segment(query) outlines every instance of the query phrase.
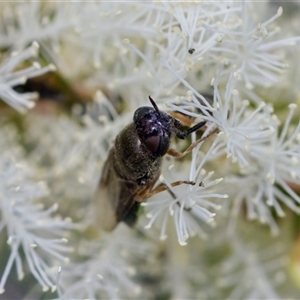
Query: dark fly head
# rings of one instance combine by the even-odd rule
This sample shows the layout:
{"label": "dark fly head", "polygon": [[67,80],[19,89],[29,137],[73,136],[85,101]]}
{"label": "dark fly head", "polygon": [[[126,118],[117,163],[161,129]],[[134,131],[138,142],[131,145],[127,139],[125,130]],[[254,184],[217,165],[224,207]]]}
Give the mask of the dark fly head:
{"label": "dark fly head", "polygon": [[171,138],[177,128],[181,126],[180,122],[164,112],[159,110],[156,104],[153,99],[149,95],[149,99],[153,107],[144,106],[137,109],[134,114],[133,120],[136,126],[136,130],[138,134],[140,140],[152,154],[153,156],[158,157],[164,156],[167,152],[169,148]]}

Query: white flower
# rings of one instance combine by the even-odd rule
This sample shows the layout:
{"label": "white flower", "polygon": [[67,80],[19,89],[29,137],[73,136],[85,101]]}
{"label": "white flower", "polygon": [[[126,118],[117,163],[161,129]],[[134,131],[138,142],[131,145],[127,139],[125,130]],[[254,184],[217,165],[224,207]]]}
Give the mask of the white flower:
{"label": "white flower", "polygon": [[276,291],[276,287],[283,279],[279,272],[286,266],[287,260],[283,253],[282,247],[277,245],[268,246],[262,250],[258,251],[237,237],[233,237],[230,241],[231,246],[233,250],[231,256],[224,261],[219,274],[220,278],[217,284],[221,287],[226,289],[231,288],[230,292],[226,299],[280,299],[279,295]]}
{"label": "white flower", "polygon": [[[208,257],[210,257],[211,249],[214,248],[211,244],[215,239],[215,230],[211,230],[213,234],[208,239],[209,243],[202,242],[200,243],[194,244],[195,240],[190,242],[187,247],[181,247],[178,243],[176,238],[172,233],[165,246],[165,257],[163,266],[167,271],[166,277],[167,281],[162,284],[167,287],[167,291],[172,299],[221,299],[223,294],[221,294],[215,282],[219,272],[218,268],[213,267],[219,264],[214,261],[209,261]],[[221,253],[217,253],[222,255],[222,250]],[[207,246],[210,244],[211,247]]]}
{"label": "white flower", "polygon": [[[141,295],[141,288],[135,281],[136,274],[138,276],[139,266],[135,263],[143,261],[143,265],[152,255],[148,251],[152,249],[147,242],[134,236],[131,230],[122,226],[118,226],[118,228],[110,235],[101,236],[101,241],[84,243],[79,250],[79,253],[86,259],[82,262],[74,263],[63,268],[60,280],[61,287],[58,287],[59,299],[82,298],[96,299],[103,298],[107,299],[127,298],[140,299]],[[148,296],[144,290],[143,297]]]}
{"label": "white flower", "polygon": [[[103,66],[112,65],[116,62],[114,59],[122,50],[122,39],[132,37],[146,39],[151,39],[156,36],[157,32],[153,25],[154,19],[152,15],[153,5],[148,3],[117,3],[95,2],[93,3],[81,3],[79,4],[80,13],[77,20],[78,26],[78,30],[85,52],[92,52],[93,63],[96,68],[99,68]],[[107,53],[108,49],[112,50],[112,53]],[[114,35],[110,34],[113,32],[115,33]]]}
{"label": "white flower", "polygon": [[[97,59],[97,65],[101,66],[91,82],[98,86],[100,81],[110,88],[116,90],[123,96],[130,107],[139,106],[145,103],[145,94],[151,94],[154,99],[169,97],[179,88],[180,81],[172,76],[159,59],[165,60],[183,78],[199,78],[199,69],[204,68],[211,69],[211,64],[216,64],[215,57],[210,55],[210,50],[218,41],[219,34],[212,34],[201,25],[203,21],[219,22],[240,8],[228,8],[226,4],[214,3],[199,5],[194,3],[184,4],[176,4],[169,2],[158,4],[144,4],[138,9],[140,17],[137,21],[142,23],[138,29],[130,23],[133,18],[129,12],[130,4],[126,5],[119,15],[115,15],[112,11],[108,10],[107,14],[101,14],[102,18],[98,18],[99,26],[83,35],[83,37],[97,34],[97,40],[101,45],[95,47],[98,52]],[[110,34],[111,28],[120,26],[120,22],[131,25],[121,25],[120,33],[112,38]],[[112,24],[106,22],[107,15],[116,19]],[[143,31],[143,36],[139,35],[140,30],[149,23],[147,29]],[[131,38],[134,30],[138,31],[135,37]],[[101,37],[98,39],[98,31],[101,27]],[[149,5],[153,12],[149,14]],[[141,22],[141,15],[146,19]],[[207,75],[202,81],[207,82]],[[107,72],[102,71],[106,66]],[[133,13],[137,7],[133,6]],[[107,29],[110,36],[107,36]],[[108,53],[104,53],[105,48]]]}
{"label": "white flower", "polygon": [[38,50],[39,46],[35,41],[32,46],[23,51],[19,53],[15,52],[11,53],[11,56],[5,60],[0,64],[0,98],[8,104],[20,112],[24,112],[28,109],[34,107],[34,101],[37,97],[37,93],[19,93],[14,90],[13,87],[24,84],[27,80],[27,79],[41,75],[56,68],[51,64],[45,67],[41,67],[39,63],[35,62],[30,67],[24,68],[20,70],[15,70],[19,65],[28,60],[36,57]]}
{"label": "white flower", "polygon": [[[48,72],[52,66],[41,68],[37,62],[37,42],[41,45],[39,59],[55,63],[59,69],[57,87],[62,98],[65,90],[83,95],[82,103],[72,106],[72,116],[60,112],[31,110],[26,118],[18,115],[17,129],[1,129],[0,150],[0,229],[8,241],[2,245],[4,268],[0,281],[0,291],[7,289],[5,296],[10,297],[9,285],[14,266],[19,279],[30,272],[44,289],[57,290],[57,298],[150,298],[233,298],[242,299],[277,298],[277,271],[285,262],[272,256],[277,250],[253,222],[246,222],[244,216],[267,223],[273,233],[282,233],[284,225],[290,229],[294,218],[286,218],[277,223],[277,216],[283,217],[289,207],[291,216],[300,212],[300,198],[298,194],[300,179],[299,153],[300,125],[295,120],[295,106],[291,105],[288,113],[288,103],[296,102],[298,93],[297,76],[288,79],[281,76],[288,63],[297,69],[297,47],[291,47],[299,42],[299,11],[279,19],[281,8],[273,15],[271,3],[252,3],[244,1],[176,2],[172,1],[68,3],[33,1],[0,4],[0,98],[22,113],[33,106],[34,93],[19,94],[16,88],[30,78]],[[216,132],[180,161],[166,155],[159,184],[165,184],[169,189],[143,202],[145,212],[136,227],[126,228],[121,222],[113,232],[95,239],[92,232],[55,216],[57,209],[61,215],[72,217],[82,225],[90,224],[90,214],[95,208],[92,200],[103,164],[117,134],[132,121],[133,112],[140,106],[149,105],[148,95],[152,96],[163,111],[168,109],[195,123],[206,119],[204,135]],[[65,265],[67,252],[66,237],[77,246],[69,264]],[[294,241],[284,233],[279,240],[288,252]],[[6,110],[1,116],[1,121],[15,121]],[[191,142],[176,140],[175,149],[181,149]],[[232,238],[225,237],[225,221],[229,222]],[[181,180],[192,182],[173,187],[172,183]],[[190,240],[193,235],[208,237],[207,241],[197,238]],[[31,172],[26,172],[24,160],[30,165]],[[253,243],[263,252],[254,251]],[[162,241],[158,242],[155,226]],[[254,232],[243,234],[254,226]],[[26,293],[33,286],[30,280]],[[151,240],[152,247],[148,247],[147,239]],[[94,103],[86,104],[94,96]],[[287,297],[294,297],[289,289]],[[216,223],[219,228],[208,228]],[[277,121],[285,117],[282,125]],[[146,231],[140,225],[152,229]],[[241,234],[248,244],[240,239]],[[86,113],[82,116],[82,105]],[[191,138],[195,141],[196,132]],[[267,103],[272,102],[274,109]]]}
{"label": "white flower", "polygon": [[[237,230],[236,224],[243,208],[243,204],[245,204],[246,210],[246,215],[249,220],[257,220],[264,224],[267,224],[270,228],[273,235],[277,235],[279,232],[279,228],[271,211],[269,206],[267,205],[266,200],[268,194],[283,195],[277,187],[270,184],[266,178],[266,173],[262,172],[258,168],[257,172],[243,176],[236,176],[228,177],[224,185],[224,188],[230,190],[229,194],[229,198],[231,201],[231,210],[228,216],[228,230],[230,234]],[[283,216],[283,212],[280,208],[280,216]],[[284,196],[284,198],[279,198],[280,201],[288,197]]]}
{"label": "white flower", "polygon": [[66,5],[62,3],[59,5],[51,3],[44,3],[37,1],[29,1],[25,2],[15,2],[10,5],[1,4],[0,14],[3,21],[0,28],[0,47],[11,47],[15,50],[19,51],[23,50],[26,46],[34,41],[38,41],[45,49],[49,51],[49,40],[51,48],[57,48],[59,39],[66,29],[70,28],[72,24],[72,12],[75,13],[69,8],[73,8],[70,4]]}
{"label": "white flower", "polygon": [[[291,122],[294,112],[296,108],[296,104],[290,104],[289,107],[290,111],[284,123],[281,133],[279,135],[279,128],[277,125],[276,129],[270,139],[270,146],[262,148],[254,155],[261,169],[261,171],[265,176],[265,181],[264,194],[268,205],[274,207],[278,215],[283,216],[284,214],[278,202],[279,201],[284,203],[293,210],[298,213],[300,213],[300,198],[293,190],[290,185],[294,184],[299,186],[300,182],[300,122],[293,130]],[[294,200],[298,205],[298,206],[294,204]]]}
{"label": "white flower", "polygon": [[[50,115],[46,116],[31,116],[32,123],[30,123],[25,134],[26,142],[35,146],[31,148],[30,157],[33,162],[40,165],[40,167],[44,172],[44,176],[51,182],[59,177],[68,179],[70,184],[74,180],[72,185],[78,186],[78,190],[73,188],[69,189],[60,187],[56,184],[54,187],[61,191],[62,188],[72,199],[79,196],[83,199],[94,193],[93,190],[98,182],[101,171],[101,166],[107,157],[108,149],[113,146],[113,141],[117,134],[132,120],[133,114],[132,112],[126,114],[118,115],[112,104],[100,90],[95,95],[94,101],[86,106],[84,115],[74,107],[74,118],[70,119],[65,116],[55,117]],[[42,124],[39,126],[35,126],[36,123]]]}
{"label": "white flower", "polygon": [[233,196],[233,208],[230,223],[231,228],[233,229],[236,218],[240,210],[241,205],[245,200],[249,219],[258,219],[262,222],[268,224],[274,234],[278,234],[279,230],[270,209],[272,206],[278,216],[284,217],[285,215],[280,203],[284,204],[296,213],[300,213],[300,196],[293,190],[292,185],[300,185],[300,145],[299,138],[300,122],[294,130],[291,130],[291,121],[297,105],[292,104],[289,106],[290,111],[284,123],[281,133],[279,135],[279,126],[273,127],[273,133],[269,139],[269,144],[261,145],[255,149],[256,151],[251,153],[254,159],[252,166],[251,171],[238,177],[234,176],[227,179],[227,183],[238,187],[243,185],[243,189],[235,189],[236,193]]}
{"label": "white flower", "polygon": [[[164,240],[167,236],[167,230],[168,218],[173,220],[179,244],[186,245],[188,238],[197,234],[205,239],[206,236],[200,224],[214,224],[214,219],[215,213],[210,212],[210,209],[218,209],[221,207],[210,199],[220,198],[218,199],[227,198],[227,195],[216,193],[214,189],[215,185],[222,181],[222,178],[211,180],[213,172],[207,173],[203,168],[204,163],[208,160],[214,147],[214,143],[210,149],[199,162],[199,151],[200,143],[193,151],[193,156],[189,172],[189,181],[195,182],[193,185],[187,184],[183,184],[177,188],[173,187],[169,181],[161,177],[161,180],[166,184],[172,195],[160,195],[151,200],[141,204],[146,207],[147,217],[150,219],[145,228],[150,228],[156,222],[160,229],[160,239]],[[181,168],[180,177],[175,179],[182,180],[187,180]]]}
{"label": "white flower", "polygon": [[[220,78],[223,68],[221,68],[217,76],[213,81],[214,89],[213,102],[209,102],[184,80],[181,81],[190,89],[189,94],[189,99],[180,101],[179,105],[169,104],[172,109],[194,117],[199,117],[208,121],[211,128],[216,127],[220,130],[215,142],[216,146],[213,152],[214,157],[216,158],[226,154],[227,158],[231,159],[233,163],[237,163],[242,168],[246,167],[250,168],[253,157],[253,153],[255,153],[257,148],[263,147],[268,142],[273,131],[272,126],[274,122],[271,116],[272,109],[263,103],[259,104],[257,108],[253,110],[249,108],[249,101],[242,100],[237,90],[235,89],[237,73],[232,71],[229,77],[225,90],[219,89]],[[167,66],[170,70],[174,72],[168,64]],[[175,73],[176,77],[179,74]]]}
{"label": "white flower", "polygon": [[[292,119],[297,106],[294,104],[289,104],[289,113],[286,118],[281,133],[279,130],[279,126],[277,126],[270,140],[270,148],[266,147],[257,153],[255,157],[263,166],[267,166],[268,173],[266,177],[272,184],[275,182],[279,183],[284,190],[289,194],[289,190],[285,183],[292,183],[299,184],[300,180],[300,124],[299,119],[296,127],[293,126]],[[300,204],[300,197],[295,197],[295,198]],[[268,156],[268,160],[264,159]]]}
{"label": "white flower", "polygon": [[[65,230],[72,227],[68,220],[64,220],[56,219],[50,216],[57,210],[57,203],[47,209],[43,208],[43,205],[36,200],[47,195],[47,190],[44,182],[35,183],[30,179],[31,175],[19,164],[14,163],[8,153],[2,153],[0,163],[0,188],[1,192],[0,199],[0,209],[1,213],[0,226],[1,231],[6,231],[7,238],[7,243],[10,248],[10,254],[7,260],[5,268],[1,276],[0,287],[0,293],[4,293],[4,287],[14,263],[15,264],[19,281],[24,277],[23,260],[27,262],[30,271],[42,287],[44,291],[50,287],[54,288],[55,284],[55,279],[51,273],[51,265],[55,264],[59,261],[65,263],[68,259],[62,254],[70,251],[70,247],[66,246]],[[25,253],[22,259],[21,251]]]}
{"label": "white flower", "polygon": [[[220,56],[221,60],[227,65],[235,66],[247,88],[251,89],[256,86],[269,86],[279,81],[279,76],[286,67],[286,64],[284,63],[281,49],[287,46],[292,45],[299,41],[300,37],[296,37],[280,39],[275,39],[276,35],[279,31],[277,27],[272,28],[271,24],[282,15],[282,8],[280,7],[275,15],[266,21],[261,23],[253,19],[253,14],[252,10],[257,9],[257,4],[254,6],[244,1],[240,3],[242,8],[241,13],[220,23],[218,27],[214,27],[207,24],[202,25],[207,29],[211,30],[214,33],[219,33],[222,37],[222,42],[212,49],[211,49],[216,55]],[[225,69],[224,75],[227,73]]]}

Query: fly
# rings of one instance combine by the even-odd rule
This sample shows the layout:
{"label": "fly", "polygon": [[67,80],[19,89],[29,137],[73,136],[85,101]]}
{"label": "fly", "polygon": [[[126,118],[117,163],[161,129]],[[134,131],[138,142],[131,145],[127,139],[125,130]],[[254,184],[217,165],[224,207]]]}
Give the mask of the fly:
{"label": "fly", "polygon": [[[164,183],[154,187],[161,173],[162,161],[164,155],[168,154],[175,157],[182,157],[191,152],[196,145],[207,137],[200,139],[193,143],[182,153],[170,148],[171,138],[175,136],[180,139],[184,139],[192,133],[205,125],[206,121],[200,122],[184,131],[180,130],[182,126],[181,122],[165,112],[159,110],[153,99],[149,96],[152,107],[148,106],[144,106],[137,109],[134,113],[133,118],[133,122],[128,125],[117,135],[114,145],[110,150],[106,161],[103,167],[102,174],[95,196],[96,208],[96,223],[103,229],[107,231],[113,230],[119,222],[125,222],[128,226],[133,226],[137,218],[137,212],[142,201],[153,195],[169,189]],[[171,186],[177,186],[183,184],[195,184],[194,182],[181,180],[172,183]]]}

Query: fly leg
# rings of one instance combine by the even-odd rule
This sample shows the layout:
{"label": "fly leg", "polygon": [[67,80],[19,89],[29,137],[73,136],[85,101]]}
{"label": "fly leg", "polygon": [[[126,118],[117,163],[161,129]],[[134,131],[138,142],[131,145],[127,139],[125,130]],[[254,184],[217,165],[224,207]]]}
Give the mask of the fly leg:
{"label": "fly leg", "polygon": [[172,156],[177,158],[181,158],[190,153],[198,144],[206,139],[218,131],[218,128],[216,128],[210,133],[208,135],[197,140],[188,147],[185,151],[181,152],[179,152],[174,149],[170,148],[166,153]]}
{"label": "fly leg", "polygon": [[[169,188],[165,183],[162,183],[160,184],[152,190],[145,190],[135,196],[135,200],[138,202],[142,202],[145,198],[148,198],[154,195],[164,191],[168,190],[171,195],[175,200],[176,198],[176,196]],[[197,184],[193,181],[179,180],[181,181],[176,181],[172,183],[171,184],[172,187],[175,187],[184,184],[194,185]],[[203,184],[204,183],[200,182],[199,186],[203,186]]]}

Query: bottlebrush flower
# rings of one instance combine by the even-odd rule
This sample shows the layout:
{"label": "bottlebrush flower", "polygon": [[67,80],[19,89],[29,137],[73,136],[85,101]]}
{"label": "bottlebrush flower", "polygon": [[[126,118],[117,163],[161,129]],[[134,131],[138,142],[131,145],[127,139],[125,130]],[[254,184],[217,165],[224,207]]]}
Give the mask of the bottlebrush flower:
{"label": "bottlebrush flower", "polygon": [[38,52],[39,46],[35,41],[32,45],[25,50],[19,53],[15,52],[11,53],[11,56],[5,60],[0,64],[0,98],[8,104],[17,110],[23,113],[28,109],[34,107],[34,100],[38,97],[37,93],[19,93],[12,88],[16,86],[24,84],[27,80],[27,79],[41,75],[49,71],[55,70],[55,66],[51,64],[45,67],[41,67],[39,63],[36,62],[32,63],[32,66],[18,70],[14,70],[18,67],[24,62],[28,60],[36,57]]}
{"label": "bottlebrush flower", "polygon": [[[107,298],[111,299],[124,298],[139,299],[141,296],[141,289],[135,277],[141,269],[141,261],[146,265],[148,259],[152,256],[151,252],[152,246],[147,242],[137,237],[127,228],[120,225],[112,235],[108,235],[102,236],[101,241],[95,242],[84,243],[79,250],[80,254],[86,259],[82,262],[74,263],[62,268],[62,271],[58,289],[59,299],[82,298],[88,298],[92,299]],[[143,297],[147,296],[147,292],[143,292]],[[144,255],[148,252],[148,258]],[[139,243],[139,247],[135,246]]]}
{"label": "bottlebrush flower", "polygon": [[[65,245],[68,240],[64,237],[67,229],[72,227],[71,223],[67,220],[55,219],[52,215],[58,208],[57,204],[45,209],[39,199],[47,195],[47,188],[43,182],[34,183],[29,172],[20,164],[18,164],[12,160],[9,153],[2,152],[0,163],[0,188],[1,192],[0,201],[0,210],[1,214],[0,223],[0,231],[6,232],[7,238],[7,243],[10,248],[10,253],[4,270],[1,276],[0,287],[0,293],[4,293],[4,287],[14,263],[17,271],[18,280],[22,280],[25,274],[24,267],[25,261],[30,271],[45,291],[50,287],[55,290],[55,278],[50,270],[53,264],[66,262],[68,258],[64,256],[64,253],[69,252],[71,248]],[[21,256],[23,251],[24,257]]]}
{"label": "bottlebrush flower", "polygon": [[[237,14],[232,18],[218,24],[218,27],[214,27],[207,24],[202,24],[205,28],[219,34],[221,42],[211,49],[226,65],[235,66],[247,88],[251,89],[255,86],[269,86],[279,80],[279,76],[287,66],[284,62],[284,57],[280,49],[290,45],[293,45],[300,40],[300,37],[289,37],[281,39],[275,39],[279,31],[278,27],[271,26],[274,21],[282,15],[283,9],[279,7],[276,14],[265,22],[258,22],[254,20],[251,14],[250,4],[244,1],[240,4],[242,9],[241,14]],[[226,75],[226,71],[222,74]]]}
{"label": "bottlebrush flower", "polygon": [[[299,140],[299,124],[293,129],[291,125],[291,121],[296,108],[296,104],[289,104],[290,111],[283,125],[281,132],[279,124],[272,130],[272,134],[269,138],[269,143],[259,146],[251,154],[254,158],[251,169],[239,176],[233,176],[227,178],[228,187],[236,191],[232,196],[233,201],[232,214],[229,223],[232,230],[237,219],[236,218],[240,211],[242,203],[245,202],[247,210],[247,215],[249,219],[257,219],[263,223],[267,223],[274,234],[279,234],[279,229],[270,210],[272,207],[278,216],[284,217],[285,213],[280,203],[284,204],[296,213],[300,214],[300,197],[292,188],[293,185],[298,186],[300,177],[299,168],[300,145]],[[233,187],[244,186],[244,189],[237,189]]]}
{"label": "bottlebrush flower", "polygon": [[[296,216],[300,208],[299,127],[295,105],[299,92],[299,73],[297,69],[299,32],[299,12],[294,6],[293,13],[286,13],[275,3],[252,3],[248,1],[194,2],[93,2],[43,3],[30,1],[0,5],[0,44],[1,52],[0,75],[0,98],[19,111],[24,112],[33,106],[33,94],[18,94],[15,87],[30,78],[50,70],[52,65],[39,69],[36,62],[37,40],[41,46],[39,61],[54,62],[59,71],[53,76],[45,76],[40,89],[53,88],[58,98],[51,99],[51,92],[42,104],[24,116],[1,109],[0,126],[9,122],[16,128],[1,129],[0,148],[0,227],[9,244],[3,243],[0,252],[3,268],[0,284],[1,292],[6,288],[5,298],[13,298],[10,286],[16,291],[12,268],[15,263],[19,278],[31,272],[33,276],[19,294],[38,293],[51,287],[58,298],[160,298],[276,298],[281,295],[279,283],[270,276],[282,267],[282,261],[273,260],[273,236],[265,240],[263,226],[244,219],[256,219],[269,225],[273,233],[281,234],[279,241],[288,252],[294,242],[293,232],[297,229]],[[131,122],[135,109],[145,105],[150,106],[148,95],[153,97],[161,110],[173,115],[189,126],[206,119],[203,135],[213,134],[182,159],[164,157],[159,184],[165,184],[169,189],[143,201],[137,224],[125,231],[122,222],[108,235],[96,227],[97,239],[89,228],[92,212],[103,208],[92,200],[101,176],[101,169],[117,135]],[[180,152],[202,134],[200,130],[186,140],[172,139],[172,147]],[[65,255],[71,249],[64,244],[67,236],[76,248],[67,265]],[[80,227],[53,215],[56,208],[62,216],[70,216]],[[195,182],[173,187],[171,183],[182,180]],[[289,285],[285,283],[288,298],[295,297]],[[289,78],[284,72],[288,64],[293,66]],[[35,277],[43,289],[33,289]],[[48,208],[42,207],[41,202],[48,207],[50,199],[58,203]],[[30,165],[30,174],[18,166]],[[47,109],[57,100],[55,112]],[[36,294],[30,298],[43,298],[52,296]],[[229,221],[230,239],[227,234],[225,221]],[[253,228],[252,234],[246,235],[244,230]],[[256,252],[252,244],[265,251]],[[194,234],[207,239],[191,238]],[[19,54],[8,57],[11,51]],[[278,219],[288,213],[290,217]],[[288,9],[291,3],[282,4]]]}
{"label": "bottlebrush flower", "polygon": [[16,51],[21,51],[34,41],[38,41],[42,45],[47,54],[50,54],[54,49],[58,47],[60,38],[66,30],[75,24],[73,19],[75,11],[75,6],[65,5],[58,5],[51,3],[43,3],[36,1],[30,1],[26,2],[15,2],[8,6],[8,5],[1,4],[0,15],[1,15],[0,38],[0,47],[9,47]]}
{"label": "bottlebrush flower", "polygon": [[[195,182],[193,185],[183,184],[178,187],[172,187],[171,183],[162,176],[160,181],[167,185],[168,189],[170,190],[170,194],[160,195],[146,202],[142,203],[142,206],[146,207],[147,216],[150,220],[146,226],[147,229],[151,228],[154,223],[160,228],[160,239],[167,239],[167,227],[169,219],[173,220],[179,244],[183,246],[187,244],[187,239],[192,236],[198,235],[204,238],[207,237],[201,227],[201,223],[206,224],[213,224],[215,213],[210,212],[210,209],[220,209],[220,205],[214,203],[211,199],[218,199],[227,198],[227,194],[219,194],[214,191],[215,185],[222,181],[222,178],[211,180],[213,172],[206,173],[203,166],[213,150],[214,144],[200,161],[199,155],[200,143],[193,151],[193,156],[189,171],[185,170],[186,175],[189,176],[189,181]],[[181,169],[180,178],[182,181],[185,178]],[[173,177],[171,181],[176,181],[177,178]]]}
{"label": "bottlebrush flower", "polygon": [[231,241],[232,253],[223,263],[219,274],[220,278],[217,282],[218,286],[226,289],[230,288],[230,292],[226,299],[234,299],[238,298],[249,299],[282,299],[276,290],[276,286],[282,282],[281,278],[280,273],[287,264],[287,257],[283,254],[284,249],[279,245],[273,245],[265,248],[258,251],[254,248],[243,241],[238,236],[233,236]]}

